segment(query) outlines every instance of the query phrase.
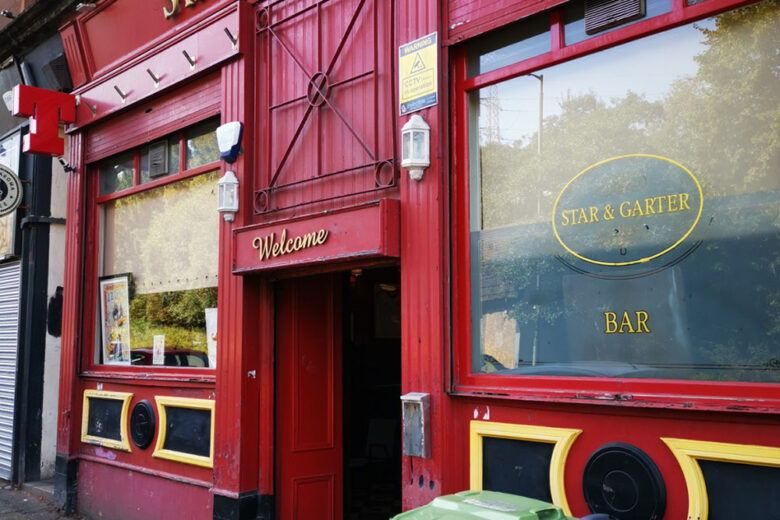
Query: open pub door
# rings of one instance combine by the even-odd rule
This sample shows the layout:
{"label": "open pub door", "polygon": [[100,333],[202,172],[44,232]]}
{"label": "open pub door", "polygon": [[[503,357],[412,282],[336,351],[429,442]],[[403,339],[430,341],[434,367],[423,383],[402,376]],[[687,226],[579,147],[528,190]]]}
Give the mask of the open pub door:
{"label": "open pub door", "polygon": [[277,358],[276,433],[277,517],[281,520],[303,519],[312,520],[333,520],[343,518],[343,470],[341,285],[337,274],[278,281],[276,296],[276,354]]}

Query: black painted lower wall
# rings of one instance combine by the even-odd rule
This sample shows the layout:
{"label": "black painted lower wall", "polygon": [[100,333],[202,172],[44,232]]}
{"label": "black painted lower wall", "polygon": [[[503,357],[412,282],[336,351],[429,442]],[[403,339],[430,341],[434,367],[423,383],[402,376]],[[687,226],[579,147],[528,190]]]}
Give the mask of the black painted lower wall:
{"label": "black painted lower wall", "polygon": [[258,495],[256,491],[242,492],[237,498],[214,494],[213,520],[255,520],[259,518],[271,518],[269,517],[260,516]]}

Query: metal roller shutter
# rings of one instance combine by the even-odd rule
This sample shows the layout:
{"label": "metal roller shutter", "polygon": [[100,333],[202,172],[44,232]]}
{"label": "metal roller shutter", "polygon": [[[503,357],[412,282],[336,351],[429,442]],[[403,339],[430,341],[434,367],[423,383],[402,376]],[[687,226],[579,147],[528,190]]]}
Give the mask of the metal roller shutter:
{"label": "metal roller shutter", "polygon": [[19,302],[20,292],[20,263],[16,262],[0,266],[0,478],[10,479],[12,464],[16,375],[18,339]]}

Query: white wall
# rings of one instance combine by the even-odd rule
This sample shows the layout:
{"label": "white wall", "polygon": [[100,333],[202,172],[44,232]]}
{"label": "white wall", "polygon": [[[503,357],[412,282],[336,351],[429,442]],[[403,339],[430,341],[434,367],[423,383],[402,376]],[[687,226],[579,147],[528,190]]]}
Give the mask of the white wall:
{"label": "white wall", "polygon": [[[61,338],[49,335],[47,325],[42,416],[41,463],[41,479],[53,478],[55,468],[59,377]],[[61,224],[51,224],[49,242],[49,267],[47,291],[47,302],[53,297],[58,286],[63,287],[64,272],[65,226]],[[65,218],[66,213],[67,183],[68,175],[55,158],[52,163],[51,217]],[[68,150],[68,142],[66,137],[65,150]]]}

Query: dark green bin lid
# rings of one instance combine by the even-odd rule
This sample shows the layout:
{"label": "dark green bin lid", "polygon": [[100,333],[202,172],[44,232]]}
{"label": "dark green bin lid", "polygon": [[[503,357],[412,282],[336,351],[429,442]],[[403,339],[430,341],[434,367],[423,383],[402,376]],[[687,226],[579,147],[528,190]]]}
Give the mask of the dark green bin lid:
{"label": "dark green bin lid", "polygon": [[570,520],[560,508],[549,503],[525,497],[504,493],[485,491],[465,491],[459,493],[435,498],[430,504],[395,516],[392,520]]}

